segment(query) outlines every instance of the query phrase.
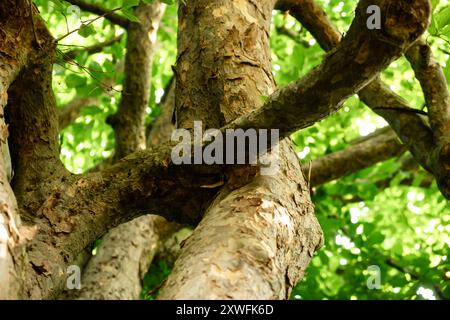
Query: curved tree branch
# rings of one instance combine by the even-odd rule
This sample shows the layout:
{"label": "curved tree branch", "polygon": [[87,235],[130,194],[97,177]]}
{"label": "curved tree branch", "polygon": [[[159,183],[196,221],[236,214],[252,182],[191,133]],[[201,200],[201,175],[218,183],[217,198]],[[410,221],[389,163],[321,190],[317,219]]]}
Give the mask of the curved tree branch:
{"label": "curved tree branch", "polygon": [[371,166],[377,163],[394,157],[398,157],[407,150],[400,144],[396,135],[391,129],[364,141],[351,146],[341,151],[336,152],[314,160],[311,164],[305,168],[305,172],[311,172],[311,176],[310,183],[311,187],[317,186],[322,184],[342,177],[349,174]]}
{"label": "curved tree branch", "polygon": [[74,49],[63,53],[63,57],[64,61],[69,61],[75,59],[75,57],[81,53],[86,52],[89,54],[93,54],[101,52],[105,48],[110,46],[118,42],[122,39],[123,35],[122,33],[121,35],[117,36],[106,41],[89,46],[82,48]]}
{"label": "curved tree branch", "polygon": [[[404,52],[428,27],[431,10],[429,0],[420,0],[407,3],[403,1],[373,1],[369,4],[364,1],[359,2],[356,12],[356,16],[346,36],[334,50],[327,54],[324,62],[305,77],[288,85],[272,94],[261,108],[236,120],[227,127],[232,128],[279,128],[281,136],[286,136],[300,129],[307,127],[337,111],[348,97],[356,93],[373,80],[376,75]],[[369,5],[379,5],[383,18],[383,24],[380,30],[368,30],[367,25],[367,18],[366,10]]]}
{"label": "curved tree branch", "polygon": [[140,19],[140,23],[131,22],[128,28],[127,49],[127,54],[125,60],[125,81],[120,103],[117,113],[106,120],[111,124],[115,132],[116,147],[115,150],[115,160],[120,159],[134,151],[146,149],[145,122],[146,108],[148,107],[150,90],[152,58],[154,54],[154,47],[156,39],[156,35],[161,17],[165,9],[165,5],[155,1],[155,3],[150,5],[141,4],[135,11],[136,16]]}
{"label": "curved tree branch", "polygon": [[434,59],[431,49],[424,40],[419,41],[407,52],[406,57],[410,62],[415,72],[416,77],[419,81],[423,90],[428,110],[428,116],[433,132],[435,147],[432,153],[433,163],[433,171],[436,177],[441,190],[450,200],[450,99],[447,81],[441,66]]}
{"label": "curved tree branch", "polygon": [[[447,130],[448,114],[448,91],[442,72],[439,67],[430,56],[429,50],[423,48],[423,44],[419,41],[408,50],[407,57],[414,60],[412,64],[416,71],[416,75],[420,80],[426,96],[427,102],[432,105],[430,115],[434,113],[433,131],[420,114],[409,107],[406,101],[394,93],[383,83],[377,78],[359,92],[360,98],[375,112],[386,120],[397,134],[400,139],[412,153],[418,162],[427,170],[433,174],[443,195],[448,198],[450,197],[449,174],[449,155],[450,149],[448,141],[443,143],[441,139],[450,136],[447,134],[442,134],[442,130]],[[321,9],[313,0],[279,0],[277,6],[281,10],[287,10],[309,30],[324,50],[328,51],[340,44],[341,36]],[[442,117],[441,124],[437,129],[436,118]],[[437,83],[432,88],[429,80],[434,78]],[[426,55],[420,64],[420,52]],[[440,137],[437,142],[434,137],[437,133]],[[436,97],[437,91],[440,96]],[[422,71],[417,68],[421,67]]]}

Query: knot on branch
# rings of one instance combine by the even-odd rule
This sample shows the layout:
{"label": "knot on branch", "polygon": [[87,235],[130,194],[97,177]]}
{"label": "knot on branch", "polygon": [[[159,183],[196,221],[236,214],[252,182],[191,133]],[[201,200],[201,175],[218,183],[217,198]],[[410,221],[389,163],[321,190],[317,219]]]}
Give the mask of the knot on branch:
{"label": "knot on branch", "polygon": [[385,0],[381,0],[380,5],[385,7],[385,15],[382,30],[383,34],[402,45],[404,44],[408,45],[426,31],[429,25],[432,8],[429,0],[399,0],[393,1]]}

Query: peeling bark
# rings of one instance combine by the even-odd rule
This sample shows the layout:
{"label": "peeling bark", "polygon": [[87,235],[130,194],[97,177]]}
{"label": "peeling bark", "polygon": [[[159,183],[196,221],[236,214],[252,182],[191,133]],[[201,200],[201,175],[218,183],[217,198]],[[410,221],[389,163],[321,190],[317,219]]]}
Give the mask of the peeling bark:
{"label": "peeling bark", "polygon": [[[86,299],[139,299],[142,288],[142,280],[154,258],[163,259],[169,266],[173,264],[179,252],[180,244],[177,234],[181,226],[174,223],[170,223],[159,216],[145,215],[110,230],[103,238],[95,256],[90,259],[86,268],[83,272],[82,287],[81,291],[75,291],[75,294],[68,295],[69,298]],[[162,104],[162,113],[153,126],[147,140],[154,145],[169,141],[173,129],[172,116],[174,109],[174,84],[173,80],[169,86],[167,95]]]}
{"label": "peeling bark", "polygon": [[[430,4],[428,0],[406,1],[379,1],[360,1],[356,10],[356,16],[346,36],[335,49],[328,53],[323,63],[303,78],[290,84],[271,95],[262,107],[233,121],[228,127],[233,128],[279,128],[281,136],[285,136],[298,130],[307,127],[337,111],[348,97],[355,94],[374,79],[377,74],[405,51],[428,27],[430,12]],[[378,5],[381,9],[383,20],[381,30],[369,30],[366,25],[367,21],[366,8],[371,5]]]}
{"label": "peeling bark", "polygon": [[[160,299],[286,299],[291,289],[301,277],[315,250],[322,244],[322,233],[314,214],[308,188],[303,178],[298,160],[288,138],[281,142],[281,158],[274,151],[271,159],[279,162],[280,170],[275,176],[261,176],[250,168],[228,170],[229,181],[220,192],[191,236],[186,240],[172,272],[162,290]],[[180,5],[179,24],[179,50],[177,74],[177,118],[179,126],[192,129],[193,121],[201,119],[206,128],[223,125],[241,115],[252,111],[262,103],[260,97],[271,93],[274,88],[268,43],[268,31],[273,3],[266,1],[256,3],[249,1],[223,3],[219,1],[200,1],[189,6]],[[208,64],[201,61],[214,61],[214,70]],[[246,45],[242,46],[240,41],[245,41]]]}
{"label": "peeling bark", "polygon": [[287,299],[292,289],[303,276],[306,268],[313,254],[322,245],[322,235],[320,227],[314,215],[314,208],[309,197],[309,189],[302,175],[298,160],[290,145],[290,140],[281,142],[280,152],[287,155],[281,159],[279,174],[272,176],[256,176],[249,184],[231,191],[225,188],[211,206],[202,221],[185,243],[159,299]]}
{"label": "peeling bark", "polygon": [[21,69],[26,64],[33,45],[30,6],[24,1],[1,1],[0,6],[0,123],[0,233],[0,299],[16,299],[22,297],[23,283],[22,277],[26,268],[26,263],[23,244],[26,235],[23,229],[19,230],[21,223],[18,211],[16,199],[9,183],[12,169],[8,143],[8,127],[5,122],[4,109],[8,101],[8,89],[18,75]]}

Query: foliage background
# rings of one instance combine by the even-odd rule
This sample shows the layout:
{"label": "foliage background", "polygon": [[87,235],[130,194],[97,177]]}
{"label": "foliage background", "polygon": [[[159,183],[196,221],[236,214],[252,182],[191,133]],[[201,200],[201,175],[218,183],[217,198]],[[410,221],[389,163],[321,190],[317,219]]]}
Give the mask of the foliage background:
{"label": "foliage background", "polygon": [[[400,169],[401,159],[392,159],[315,189],[313,196],[317,214],[326,238],[325,246],[314,257],[304,279],[293,291],[292,299],[450,299],[450,207],[433,183],[429,188],[420,188],[421,180],[428,176],[424,171],[416,174],[410,187],[399,183],[412,173]],[[83,48],[119,36],[123,30],[102,18],[91,22],[96,16],[79,11],[62,0],[34,0],[55,38],[60,38],[84,24],[80,30],[65,37],[59,44],[59,60],[54,69],[54,88],[58,105],[62,107],[74,98],[92,96],[100,98],[100,104],[82,109],[82,116],[60,133],[62,161],[75,173],[81,173],[111,155],[114,147],[114,137],[112,129],[104,120],[116,111],[124,78],[121,66],[125,52],[125,35],[116,43],[93,55],[83,52]],[[307,163],[313,159],[346,148],[354,138],[367,135],[388,124],[371,112],[356,96],[349,99],[341,111],[329,118],[292,136],[302,163]],[[324,53],[308,32],[291,17],[275,12],[271,35],[273,70],[278,85],[282,86],[304,75],[322,61]],[[154,61],[150,104],[147,109],[147,120],[150,124],[160,113],[159,103],[172,74],[171,66],[176,62],[177,5],[169,5],[158,32],[158,45]],[[426,36],[438,61],[444,66],[446,76],[450,81],[450,6],[447,1],[433,0],[434,11],[432,24]],[[382,78],[397,93],[409,101],[411,106],[421,109],[425,106],[420,87],[406,59],[401,58],[382,74]],[[352,22],[356,0],[320,0],[319,2],[343,34]],[[146,294],[159,284],[170,272],[166,264],[151,265],[145,279],[144,298],[150,299],[155,296]],[[123,8],[117,12],[133,19],[130,7],[135,5],[136,0],[89,0],[110,9]],[[381,288],[369,290],[367,282],[372,275],[368,270],[371,265],[379,266],[381,273]],[[63,53],[74,49],[81,50],[73,62],[63,62]],[[295,33],[294,39],[282,34],[277,30],[282,26]],[[381,188],[376,186],[379,181],[389,181]]]}

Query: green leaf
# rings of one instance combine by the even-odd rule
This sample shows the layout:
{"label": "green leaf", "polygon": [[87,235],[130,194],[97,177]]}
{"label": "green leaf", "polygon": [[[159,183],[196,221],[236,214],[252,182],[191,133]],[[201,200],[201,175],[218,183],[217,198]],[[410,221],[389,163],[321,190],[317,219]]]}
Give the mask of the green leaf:
{"label": "green leaf", "polygon": [[79,87],[85,85],[87,81],[86,78],[80,76],[75,74],[72,74],[66,77],[66,85],[70,88],[74,88]]}
{"label": "green leaf", "polygon": [[138,0],[123,0],[122,5],[123,8],[131,8],[137,6],[138,6],[140,1]]}
{"label": "green leaf", "polygon": [[133,10],[132,10],[128,8],[122,8],[121,11],[126,18],[131,21],[134,22],[140,23],[140,22],[139,18],[135,16]]}
{"label": "green leaf", "polygon": [[92,35],[96,34],[96,31],[92,24],[87,25],[83,24],[78,31],[78,34],[85,38],[86,38]]}
{"label": "green leaf", "polygon": [[369,236],[367,242],[366,240],[366,245],[370,246],[373,245],[381,243],[384,241],[385,237],[382,233],[378,232],[374,232]]}
{"label": "green leaf", "polygon": [[450,6],[445,6],[436,16],[437,26],[439,29],[444,27],[450,23]]}

